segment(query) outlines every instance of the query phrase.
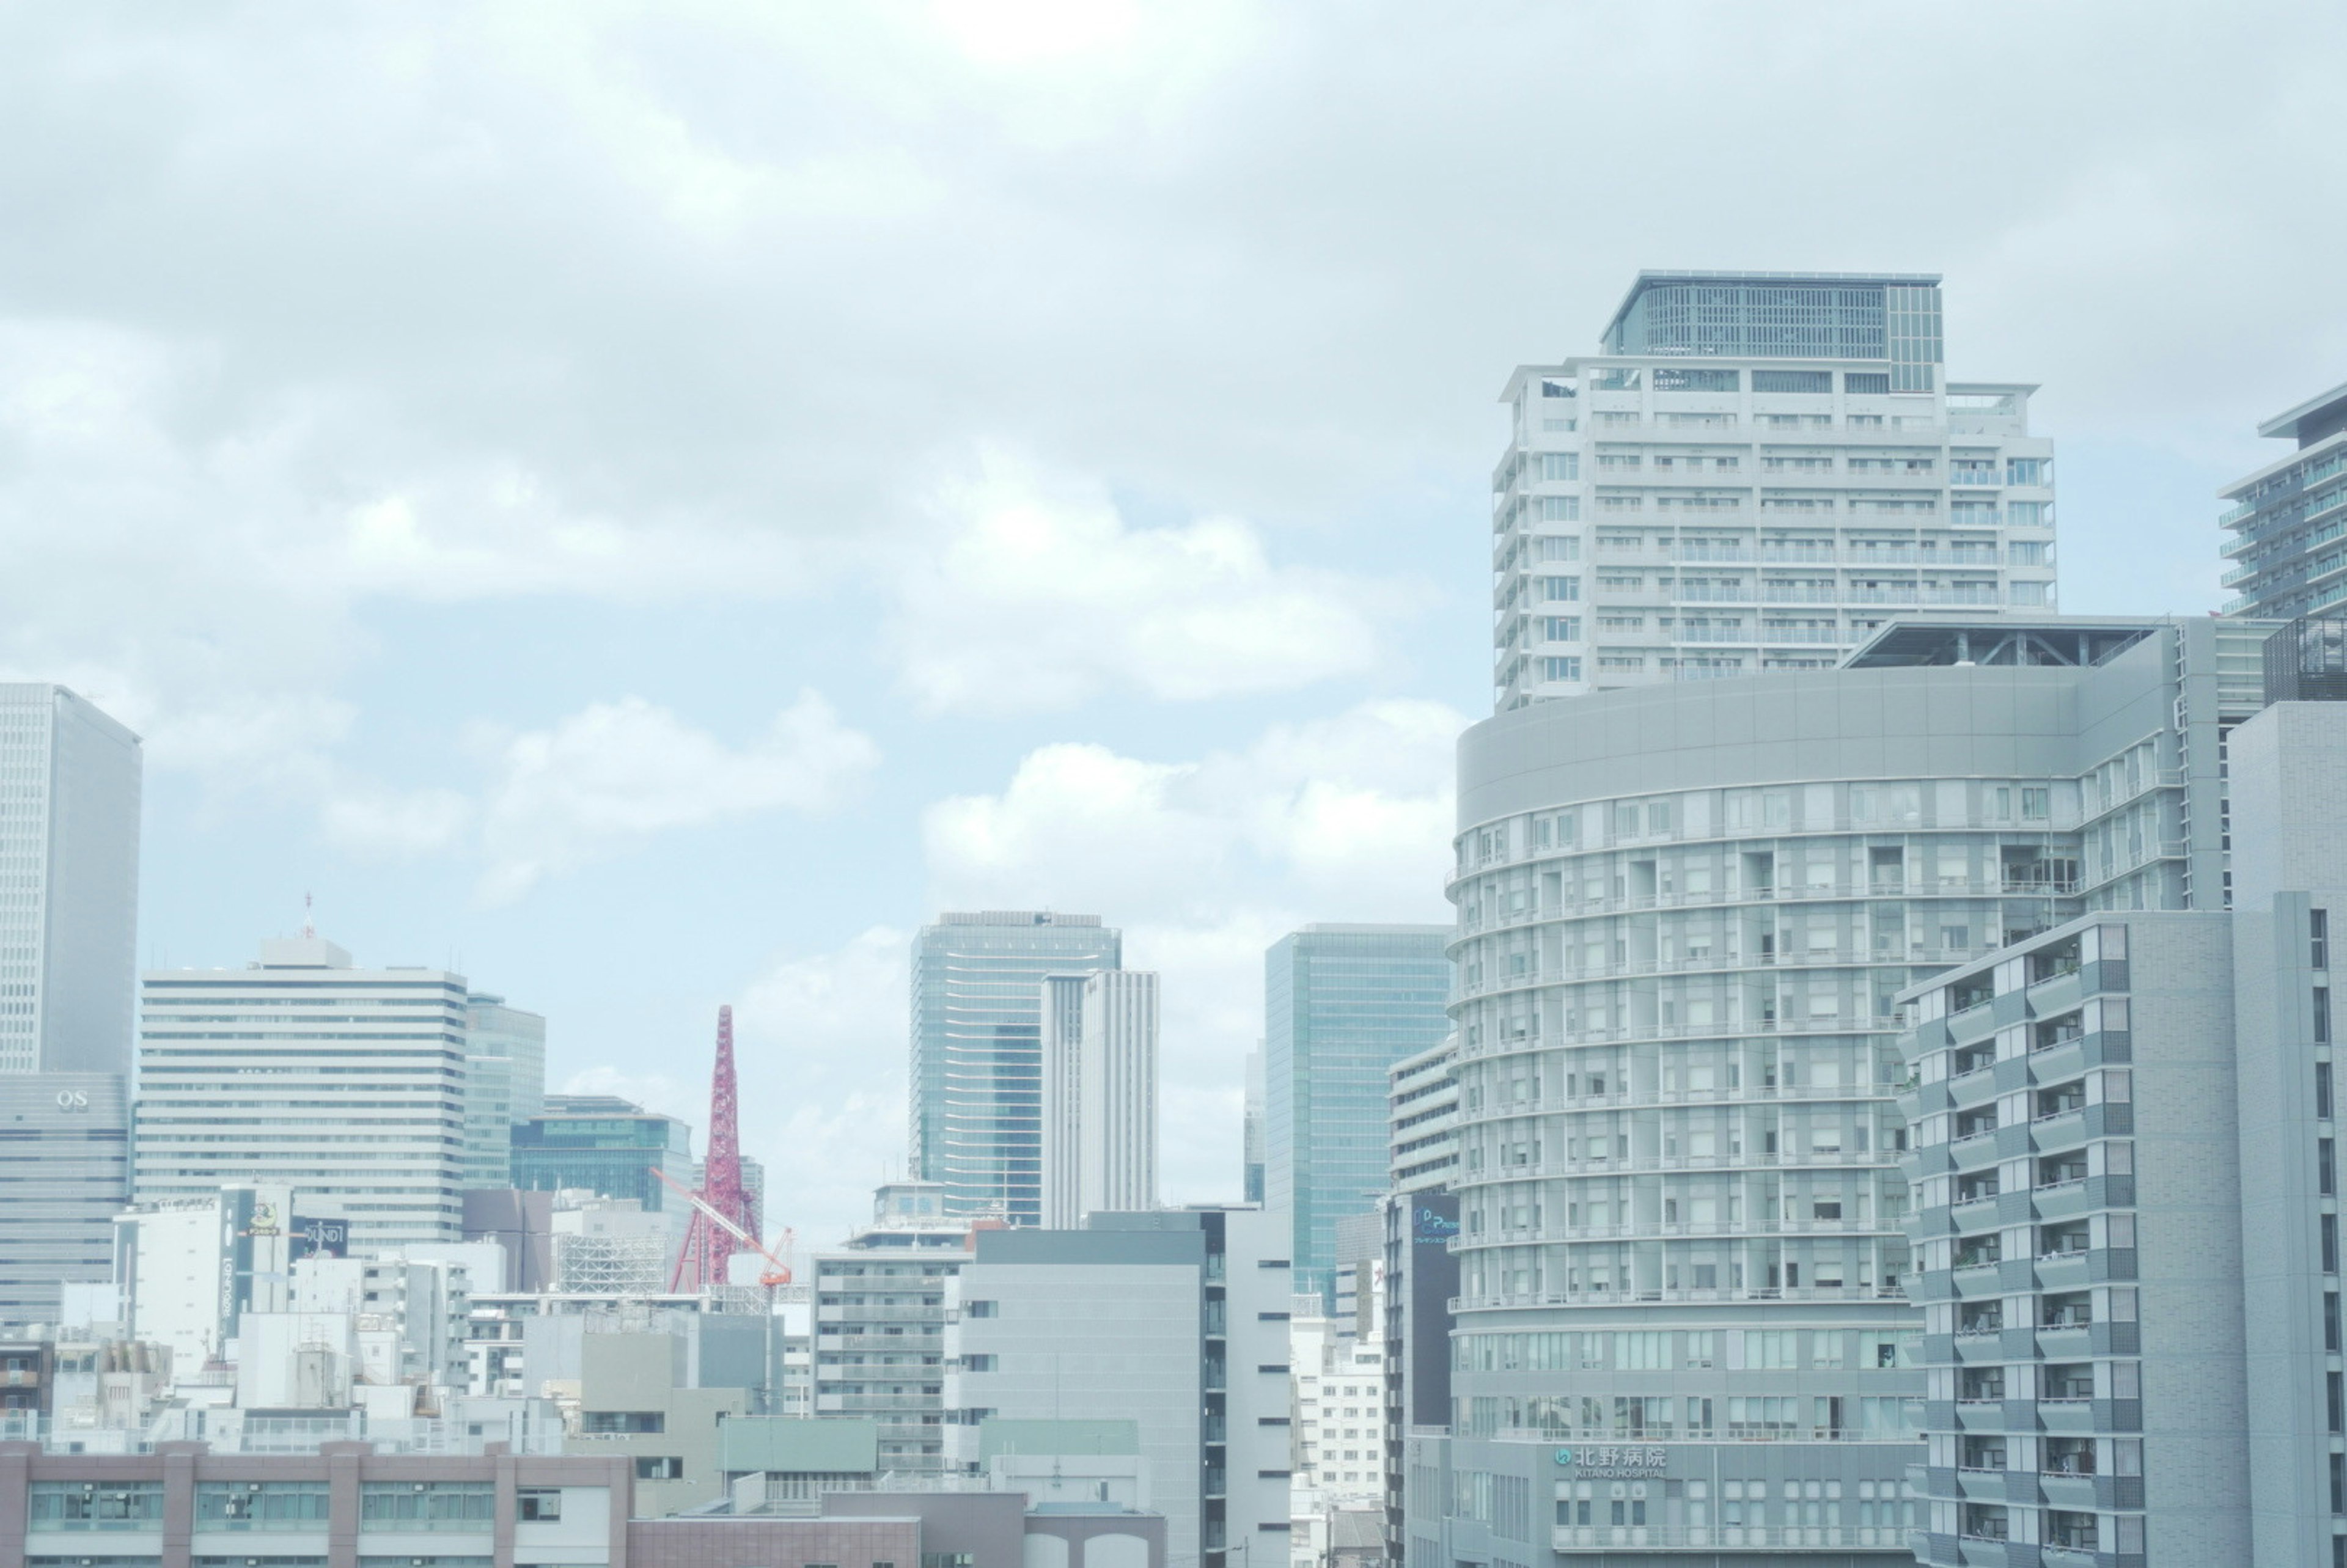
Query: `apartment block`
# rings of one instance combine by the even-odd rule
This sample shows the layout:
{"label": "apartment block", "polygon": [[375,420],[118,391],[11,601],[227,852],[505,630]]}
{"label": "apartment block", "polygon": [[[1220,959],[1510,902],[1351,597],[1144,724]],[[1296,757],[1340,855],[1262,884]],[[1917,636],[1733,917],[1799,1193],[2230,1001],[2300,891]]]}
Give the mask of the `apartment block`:
{"label": "apartment block", "polygon": [[877,1424],[880,1460],[892,1471],[929,1476],[948,1468],[944,1446],[946,1348],[949,1290],[970,1260],[974,1236],[970,1220],[948,1213],[955,1205],[949,1187],[936,1182],[887,1183],[876,1191],[874,1220],[836,1250],[816,1253],[814,1261],[814,1412],[817,1418],[868,1419]]}
{"label": "apartment block", "polygon": [[[1915,1238],[1928,1393],[1916,1556],[1926,1563],[1973,1563],[1990,1551],[2027,1553],[2047,1566],[2347,1563],[2347,1396],[2342,1385],[2330,955],[2332,912],[2347,900],[2347,703],[2280,700],[2231,730],[2228,741],[2233,863],[2230,913],[2105,912],[2063,925],[1907,992]],[[2293,651],[2311,642],[2295,626],[2275,639]]]}
{"label": "apartment block", "polygon": [[2293,451],[2225,487],[2220,497],[2233,503],[2218,519],[2227,536],[2220,553],[2233,564],[2223,573],[2223,585],[2238,591],[2223,605],[2223,613],[2264,619],[2284,619],[2312,615],[2347,597],[2347,386],[2342,384],[2259,425],[2259,436],[2293,442]]}
{"label": "apartment block", "polygon": [[1895,615],[1951,609],[1977,617],[2013,611],[2042,617],[2055,606],[2053,446],[2029,429],[2029,384],[1946,382],[1938,275],[1647,272],[1640,274],[1605,329],[1597,354],[1517,369],[1501,392],[1512,430],[1492,479],[1494,693],[1498,710],[1616,686],[1768,671],[1829,669]]}

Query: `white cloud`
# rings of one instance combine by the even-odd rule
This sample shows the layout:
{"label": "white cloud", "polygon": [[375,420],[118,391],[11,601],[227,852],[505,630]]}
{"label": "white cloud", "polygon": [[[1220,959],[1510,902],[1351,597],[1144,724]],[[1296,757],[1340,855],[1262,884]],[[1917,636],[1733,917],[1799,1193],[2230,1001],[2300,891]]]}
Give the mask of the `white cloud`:
{"label": "white cloud", "polygon": [[1157,700],[1187,701],[1290,689],[1371,668],[1377,658],[1377,629],[1407,601],[1395,587],[1346,573],[1273,564],[1259,533],[1239,519],[1209,517],[1181,527],[1131,528],[1098,484],[1052,477],[994,452],[982,458],[979,474],[938,487],[937,542],[899,569],[900,601],[893,625],[904,687],[929,712],[1001,712],[1069,705],[1108,689],[1133,690]]}
{"label": "white cloud", "polygon": [[1334,718],[1274,727],[1246,749],[1185,763],[1143,762],[1091,743],[1052,743],[1030,752],[999,793],[943,799],[924,814],[923,833],[930,873],[944,905],[1029,904],[1102,909],[1136,901],[1155,908],[1223,908],[1240,892],[1280,885],[1294,897],[1325,897],[1336,908],[1422,909],[1439,899],[1449,840],[1453,743],[1466,718],[1439,702],[1393,701],[1362,704]]}
{"label": "white cloud", "polygon": [[868,737],[843,724],[823,696],[807,690],[757,738],[739,749],[685,723],[671,711],[636,697],[589,705],[548,729],[514,733],[477,725],[473,739],[489,774],[477,799],[449,789],[398,791],[368,782],[344,782],[322,807],[322,826],[331,840],[356,852],[399,855],[471,847],[485,864],[477,891],[491,905],[517,900],[546,877],[627,849],[666,832],[703,827],[779,811],[817,815],[833,809],[877,766],[878,751]]}
{"label": "white cloud", "polygon": [[1232,1196],[1238,1175],[1236,1095],[1244,1058],[1263,1031],[1263,953],[1280,935],[1314,921],[1438,921],[1449,917],[1442,893],[1451,829],[1453,746],[1465,717],[1437,702],[1388,702],[1364,704],[1327,719],[1273,727],[1245,749],[1178,763],[1140,761],[1098,745],[1059,743],[1030,751],[998,793],[942,799],[923,815],[923,838],[936,907],[1050,907],[1099,914],[1125,931],[1125,962],[1163,972],[1163,1184],[1168,1197]]}

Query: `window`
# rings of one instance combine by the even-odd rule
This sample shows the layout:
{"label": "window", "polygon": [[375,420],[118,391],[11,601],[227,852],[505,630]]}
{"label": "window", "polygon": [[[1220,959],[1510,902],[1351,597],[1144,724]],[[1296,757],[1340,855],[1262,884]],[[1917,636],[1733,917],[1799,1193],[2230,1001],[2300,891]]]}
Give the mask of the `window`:
{"label": "window", "polygon": [[328,1518],[329,1489],[325,1482],[250,1482],[199,1483],[196,1495],[195,1522],[197,1529],[241,1530],[324,1529]]}
{"label": "window", "polygon": [[2050,466],[2045,459],[2011,457],[2006,460],[2006,484],[2020,486],[2038,486],[2047,483],[2047,471]]}
{"label": "window", "polygon": [[1573,561],[1580,559],[1581,541],[1577,537],[1540,538],[1535,542],[1536,559],[1543,562]]}
{"label": "window", "polygon": [[1887,373],[1844,373],[1844,392],[1850,395],[1888,395],[1890,379]]}
{"label": "window", "polygon": [[1543,641],[1574,642],[1582,641],[1582,625],[1581,617],[1544,617],[1542,622]]}
{"label": "window", "polygon": [[1257,1313],[1257,1320],[1261,1322],[1285,1322],[1290,1320],[1290,1313],[1283,1311],[1265,1311]]}
{"label": "window", "polygon": [[1832,373],[1829,371],[1810,371],[1756,369],[1752,374],[1752,389],[1753,393],[1830,394],[1832,387]]}
{"label": "window", "polygon": [[[654,1457],[638,1457],[635,1461],[635,1473],[638,1480],[653,1481],[683,1480],[682,1459],[676,1456],[658,1456]],[[807,1568],[816,1568],[811,1563]]]}
{"label": "window", "polygon": [[581,1431],[594,1434],[657,1434],[664,1431],[664,1411],[598,1411],[590,1410],[580,1413]]}
{"label": "window", "polygon": [[962,1315],[969,1318],[991,1318],[999,1316],[999,1304],[992,1300],[969,1300],[962,1305]]}
{"label": "window", "polygon": [[961,1358],[962,1369],[970,1372],[990,1372],[998,1369],[998,1358],[992,1354],[968,1354]]}
{"label": "window", "polygon": [[1581,579],[1576,576],[1552,576],[1540,579],[1542,597],[1547,602],[1575,602],[1581,600]]}
{"label": "window", "polygon": [[523,1488],[517,1491],[517,1520],[520,1522],[554,1522],[560,1521],[562,1493],[559,1489],[544,1488]]}
{"label": "window", "polygon": [[2331,1022],[2330,992],[2327,988],[2315,988],[2312,992],[2312,1011],[2313,1039],[2316,1043],[2329,1043],[2332,1038]]}
{"label": "window", "polygon": [[1578,480],[1578,453],[1544,453],[1540,455],[1540,479],[1544,482],[1571,482]]}
{"label": "window", "polygon": [[1543,522],[1573,522],[1580,519],[1580,497],[1576,496],[1550,496],[1538,498],[1537,519]]}
{"label": "window", "polygon": [[2320,908],[2310,909],[2310,964],[2315,969],[2327,969],[2327,911]]}
{"label": "window", "polygon": [[[1731,369],[1697,368],[1671,365],[1654,369],[1654,390],[1660,392],[1678,391],[1694,392],[1736,392],[1738,388],[1738,373]],[[1759,378],[1769,372],[1755,372],[1755,390],[1760,390]]]}
{"label": "window", "polygon": [[162,1521],[163,1486],[160,1481],[141,1481],[114,1485],[66,1481],[35,1481],[30,1484],[28,1528],[37,1531],[119,1531],[159,1528]]}
{"label": "window", "polygon": [[487,1482],[368,1482],[362,1483],[361,1524],[364,1530],[483,1530],[488,1528],[494,1517],[495,1486]]}

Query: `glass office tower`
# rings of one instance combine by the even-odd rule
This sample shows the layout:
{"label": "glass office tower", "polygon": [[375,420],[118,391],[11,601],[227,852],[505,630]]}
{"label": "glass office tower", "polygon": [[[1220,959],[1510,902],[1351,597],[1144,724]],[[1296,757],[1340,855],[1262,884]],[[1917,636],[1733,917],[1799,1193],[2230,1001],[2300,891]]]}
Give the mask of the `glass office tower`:
{"label": "glass office tower", "polygon": [[1038,1225],[1042,1213],[1042,1007],[1046,978],[1122,968],[1121,933],[1094,916],[1034,911],[946,913],[917,936],[912,968],[910,1153],[917,1179],[942,1184],[958,1213],[998,1212],[1014,1225]]}
{"label": "glass office tower", "polygon": [[1440,1042],[1449,1030],[1450,966],[1444,953],[1448,927],[1401,925],[1313,925],[1282,938],[1266,951],[1265,1073],[1265,1187],[1266,1206],[1290,1214],[1295,1290],[1333,1299],[1337,1222],[1374,1211],[1389,1184],[1389,1067]]}

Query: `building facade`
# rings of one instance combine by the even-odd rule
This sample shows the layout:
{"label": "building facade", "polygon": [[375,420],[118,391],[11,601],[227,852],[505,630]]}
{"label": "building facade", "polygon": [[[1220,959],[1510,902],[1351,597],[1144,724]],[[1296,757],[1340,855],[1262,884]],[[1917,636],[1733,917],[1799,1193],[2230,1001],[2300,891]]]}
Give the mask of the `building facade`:
{"label": "building facade", "polygon": [[814,1415],[869,1419],[877,1424],[882,1468],[907,1474],[934,1474],[944,1469],[944,1330],[948,1316],[948,1292],[971,1256],[971,1222],[950,1212],[957,1206],[942,1184],[907,1182],[885,1184],[876,1192],[874,1221],[836,1250],[814,1256]]}
{"label": "building facade", "polygon": [[2225,614],[2263,619],[2287,619],[2316,613],[2347,597],[2347,386],[2342,384],[2259,425],[2259,436],[2294,441],[2293,452],[2228,486],[2219,496],[2232,504],[2219,518],[2220,528],[2229,535],[2220,553],[2231,562],[2221,581],[2237,593],[2222,606]]}
{"label": "building facade", "polygon": [[129,1191],[128,1098],[124,1076],[118,1073],[40,1072],[0,1075],[0,1324],[56,1324],[60,1318],[62,1284],[100,1282],[110,1278],[112,1217],[127,1204]]}
{"label": "building facade", "polygon": [[2250,1563],[2239,1159],[2229,917],[2219,912],[2092,916],[1947,973],[1910,995],[1916,1019],[1901,1043],[1917,1081],[1904,1099],[1911,1131],[1913,1295],[1924,1312],[1923,1504],[1913,1545],[1919,1563],[1957,1564],[2008,1544],[2038,1551],[2046,1564]]}
{"label": "building facade", "polygon": [[1043,1225],[1060,1230],[1079,1227],[1089,1212],[1153,1209],[1157,1205],[1159,986],[1156,973],[1114,969],[1047,979],[1043,1001],[1041,1184]]}
{"label": "building facade", "polygon": [[1493,478],[1494,688],[1499,709],[1622,685],[1769,671],[1829,668],[1891,616],[1952,606],[1976,617],[2009,609],[2041,617],[2054,605],[2053,447],[2028,429],[2029,384],[1946,383],[1937,275],[1642,272],[1604,332],[1599,354],[1517,369],[1501,393],[1513,424]]}
{"label": "building facade", "polygon": [[1408,1193],[1445,1187],[1457,1165],[1458,1082],[1456,1041],[1447,1038],[1441,1044],[1398,1061],[1389,1069],[1389,1186],[1394,1193]]}
{"label": "building facade", "polygon": [[1402,925],[1315,925],[1283,938],[1267,950],[1266,960],[1265,1206],[1290,1216],[1296,1290],[1330,1297],[1334,1282],[1336,1228],[1338,1219],[1370,1213],[1387,1190],[1389,1175],[1389,1071],[1395,1062],[1437,1046],[1447,1034],[1450,967],[1444,955],[1448,927]]}
{"label": "building facade", "polygon": [[475,992],[466,997],[467,1091],[465,1184],[468,1190],[493,1190],[511,1186],[512,1127],[538,1116],[544,1101],[545,1020],[542,1016],[507,1006],[501,996]]}
{"label": "building facade", "polygon": [[0,903],[0,1073],[128,1073],[135,996],[135,940],[142,762],[139,738],[67,689],[49,684],[0,683],[0,874],[10,892]]}
{"label": "building facade", "polygon": [[1573,1506],[1537,1531],[1461,1503],[1446,1549],[1464,1559],[1536,1538],[1606,1561],[1709,1560],[1724,1547],[1840,1561],[1905,1549],[1922,1319],[1912,1305],[1895,997],[1913,982],[2096,909],[2224,907],[2226,835],[2222,743],[2260,704],[2259,628],[2216,621],[1894,623],[1836,671],[1613,692],[1502,712],[1462,739],[1458,874],[1460,1291],[1449,1440],[1410,1441],[1412,1471],[1448,1476],[1454,1495],[1558,1498]]}
{"label": "building facade", "polygon": [[919,1179],[943,1184],[954,1203],[968,1213],[998,1213],[1013,1225],[1038,1225],[1042,1216],[1042,990],[1047,977],[1122,968],[1121,934],[1094,917],[1033,911],[947,913],[919,932],[913,951],[911,1003],[911,1163]]}
{"label": "building facade", "polygon": [[671,1251],[682,1244],[690,1212],[653,1171],[683,1186],[697,1189],[690,1127],[682,1122],[613,1095],[545,1094],[538,1114],[512,1126],[510,1168],[513,1187],[525,1191],[587,1191],[608,1198],[633,1200],[644,1213],[661,1214],[671,1234]]}
{"label": "building facade", "polygon": [[1991,1551],[2030,1554],[2057,1568],[2240,1563],[2260,1568],[2347,1563],[2347,1398],[2343,1385],[2331,959],[2334,912],[2347,904],[2347,704],[2283,700],[2230,733],[2232,913],[2100,912],[1937,977],[1909,993],[1914,1235],[1926,1328],[1924,1513],[1912,1546],[1924,1563],[1972,1563]]}
{"label": "building facade", "polygon": [[979,1231],[972,1258],[952,1287],[955,1308],[947,1337],[948,1468],[970,1475],[980,1472],[989,1423],[1047,1422],[1065,1429],[1135,1422],[1148,1508],[1165,1516],[1168,1560],[1221,1566],[1238,1559],[1265,1568],[1287,1557],[1290,1525],[1289,1264],[1283,1217],[1255,1208],[1207,1208],[1089,1215],[1085,1229]]}
{"label": "building facade", "polygon": [[603,1458],[465,1451],[429,1456],[376,1453],[364,1441],[322,1443],[309,1451],[258,1455],[209,1452],[202,1442],[179,1442],[135,1455],[49,1454],[32,1443],[0,1443],[0,1549],[15,1561],[54,1568],[96,1561],[116,1568],[207,1568],[212,1564],[323,1565],[333,1562],[380,1568],[415,1563],[566,1563],[617,1568],[627,1562],[631,1487],[624,1462]]}
{"label": "building facade", "polygon": [[460,1240],[466,1100],[466,989],[462,977],[425,968],[360,968],[333,943],[311,936],[263,941],[260,961],[242,970],[156,970],[144,974],[133,1194],[142,1205],[211,1198],[225,1183],[289,1185],[347,1218],[354,1247]]}

